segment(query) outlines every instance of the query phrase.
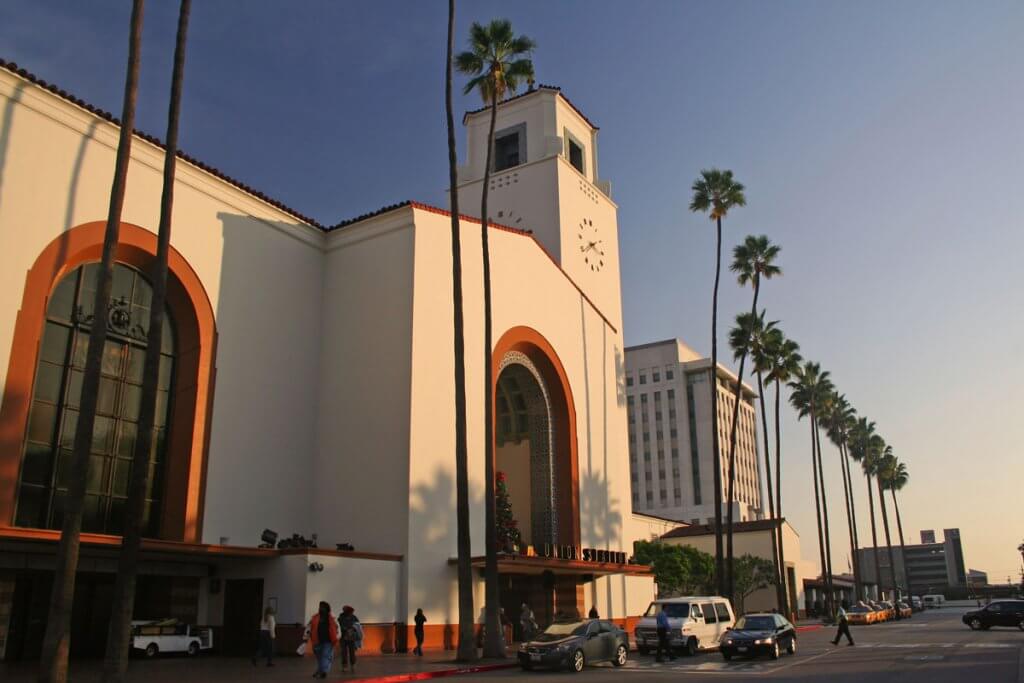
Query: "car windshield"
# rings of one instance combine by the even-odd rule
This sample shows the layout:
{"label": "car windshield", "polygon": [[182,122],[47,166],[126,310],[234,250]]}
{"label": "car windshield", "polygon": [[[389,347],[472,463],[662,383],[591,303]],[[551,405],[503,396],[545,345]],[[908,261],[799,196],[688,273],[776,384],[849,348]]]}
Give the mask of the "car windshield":
{"label": "car windshield", "polygon": [[669,618],[684,618],[689,616],[690,612],[690,607],[688,603],[651,603],[644,615],[646,617],[656,617],[660,609],[664,607],[666,614]]}
{"label": "car windshield", "polygon": [[849,611],[856,613],[867,613],[873,611],[869,607],[861,606],[852,606]]}
{"label": "car windshield", "polygon": [[774,630],[775,626],[774,619],[770,616],[742,616],[736,623],[734,629],[739,630],[769,631]]}
{"label": "car windshield", "polygon": [[[566,622],[551,624],[540,636],[553,636],[560,638],[572,635],[578,636],[585,635],[589,622],[582,622],[576,621],[574,622]],[[543,638],[538,637],[538,641]]]}

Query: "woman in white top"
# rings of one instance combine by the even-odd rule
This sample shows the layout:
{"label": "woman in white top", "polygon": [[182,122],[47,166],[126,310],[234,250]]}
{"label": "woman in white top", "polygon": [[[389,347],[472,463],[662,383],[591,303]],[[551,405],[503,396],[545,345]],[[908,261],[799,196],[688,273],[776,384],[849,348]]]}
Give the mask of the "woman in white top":
{"label": "woman in white top", "polygon": [[266,657],[266,666],[270,667],[273,666],[274,645],[276,636],[276,621],[274,615],[274,609],[268,605],[264,612],[260,628],[260,633],[259,648],[256,653],[252,658],[252,663],[255,667],[258,657]]}

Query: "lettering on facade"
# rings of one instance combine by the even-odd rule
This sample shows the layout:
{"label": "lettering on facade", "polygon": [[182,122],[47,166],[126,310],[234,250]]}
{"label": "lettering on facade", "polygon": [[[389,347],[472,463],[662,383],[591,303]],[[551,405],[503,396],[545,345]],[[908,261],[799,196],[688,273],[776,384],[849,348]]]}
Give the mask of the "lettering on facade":
{"label": "lettering on facade", "polygon": [[530,556],[537,556],[549,558],[599,563],[628,564],[628,558],[626,552],[587,548],[571,545],[561,545],[543,544],[538,554],[532,546],[528,546],[526,554]]}

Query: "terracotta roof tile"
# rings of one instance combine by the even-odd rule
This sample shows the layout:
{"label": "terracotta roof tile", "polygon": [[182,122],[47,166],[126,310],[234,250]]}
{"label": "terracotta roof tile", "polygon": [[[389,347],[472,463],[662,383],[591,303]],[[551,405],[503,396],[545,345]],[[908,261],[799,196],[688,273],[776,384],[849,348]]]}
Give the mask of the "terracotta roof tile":
{"label": "terracotta roof tile", "polygon": [[[198,160],[179,150],[177,154],[178,158],[238,188],[262,201],[283,211],[311,226],[323,230],[327,229],[321,223],[304,214],[226,174],[218,169]],[[120,120],[112,114],[96,107],[32,74],[15,63],[0,59],[0,67],[15,74],[28,81],[97,116],[116,126],[120,126]],[[141,139],[166,150],[165,144],[158,138],[135,129],[134,134]]]}
{"label": "terracotta roof tile", "polygon": [[[541,84],[537,84],[536,88],[513,96],[504,100],[498,104],[505,104],[529,95],[540,90],[552,91],[558,93],[573,110],[593,128],[599,131],[599,127],[589,120],[577,106],[567,97],[559,86]],[[463,124],[468,117],[488,110],[490,108],[486,106],[477,109],[468,111],[463,115]]]}

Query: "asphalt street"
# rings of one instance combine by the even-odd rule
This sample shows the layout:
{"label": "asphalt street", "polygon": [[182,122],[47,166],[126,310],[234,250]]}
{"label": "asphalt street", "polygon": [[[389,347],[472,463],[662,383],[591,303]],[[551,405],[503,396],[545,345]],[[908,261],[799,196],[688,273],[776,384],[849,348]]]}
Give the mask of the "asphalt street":
{"label": "asphalt street", "polygon": [[[797,655],[783,655],[777,662],[764,658],[727,662],[716,652],[707,652],[692,658],[681,657],[673,662],[655,663],[653,656],[641,656],[633,652],[627,665],[619,669],[607,664],[590,667],[580,676],[596,683],[618,681],[629,683],[647,681],[666,681],[672,678],[705,679],[717,683],[763,679],[773,681],[826,681],[838,683],[965,683],[1024,683],[1024,632],[1017,629],[996,629],[974,632],[960,621],[964,608],[943,608],[916,614],[912,619],[899,622],[851,627],[856,646],[833,646],[829,640],[835,635],[832,628],[800,633]],[[513,670],[473,676],[459,676],[459,681],[498,681],[509,678],[541,683],[566,680],[571,674],[560,672],[524,672]]]}

